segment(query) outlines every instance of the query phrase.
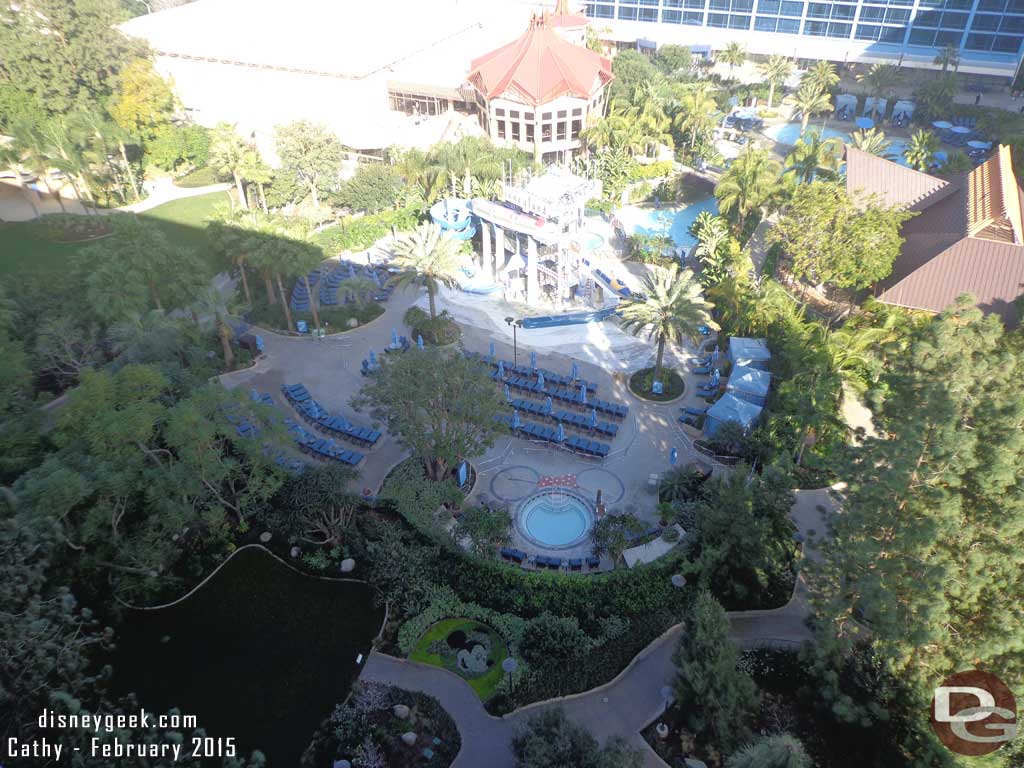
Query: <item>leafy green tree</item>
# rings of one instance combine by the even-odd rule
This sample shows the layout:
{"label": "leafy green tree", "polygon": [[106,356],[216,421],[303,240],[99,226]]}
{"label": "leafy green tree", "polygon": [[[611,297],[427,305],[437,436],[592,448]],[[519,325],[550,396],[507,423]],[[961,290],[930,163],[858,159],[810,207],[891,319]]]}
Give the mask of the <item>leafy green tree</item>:
{"label": "leafy green tree", "polygon": [[715,57],[717,61],[721,61],[729,66],[729,77],[733,80],[734,68],[743,64],[746,60],[746,51],[742,44],[734,41],[727,44],[726,47],[716,52]]}
{"label": "leafy green tree", "polygon": [[676,698],[686,706],[687,723],[698,738],[725,753],[730,753],[749,731],[749,718],[756,709],[758,698],[756,687],[748,675],[737,668],[738,648],[729,635],[729,622],[722,607],[708,591],[701,590],[693,602],[686,628],[673,658],[677,668],[675,686]]}
{"label": "leafy green tree", "polygon": [[767,105],[769,109],[772,109],[775,90],[778,86],[783,84],[793,71],[794,66],[791,60],[786,57],[777,54],[769,57],[767,61],[760,66],[761,71],[769,85],[769,92]]}
{"label": "leafy green tree", "polygon": [[837,177],[843,162],[845,149],[842,141],[837,138],[823,139],[821,131],[808,131],[798,139],[785,161],[786,172],[792,172],[801,182],[808,183],[816,179],[833,179]]}
{"label": "leafy green tree", "polygon": [[767,736],[744,747],[729,757],[725,764],[727,768],[812,768],[812,763],[800,741],[788,734]]}
{"label": "leafy green tree", "polygon": [[27,0],[4,6],[0,12],[0,48],[4,53],[0,65],[0,81],[14,84],[51,116],[70,113],[75,106],[103,103],[115,92],[118,75],[124,67],[143,54],[142,44],[122,34],[114,25],[127,18],[117,0]]}
{"label": "leafy green tree", "polygon": [[247,151],[247,145],[237,133],[234,126],[229,123],[221,122],[212,129],[209,153],[209,160],[211,165],[221,177],[231,176],[234,180],[239,205],[246,210],[249,206],[245,193],[241,171]]}
{"label": "leafy green tree", "polygon": [[299,121],[275,128],[275,140],[282,167],[309,188],[315,208],[320,209],[320,189],[326,182],[332,182],[338,178],[344,154],[344,148],[336,136],[326,126],[305,121]]}
{"label": "leafy green tree", "polygon": [[15,83],[5,82],[0,82],[0,131],[9,136],[11,126],[17,123],[26,123],[30,125],[39,125],[47,119],[47,114],[35,95],[20,88]]}
{"label": "leafy green tree", "polygon": [[705,218],[698,217],[691,227],[691,232],[698,240],[693,254],[701,264],[700,280],[703,286],[709,287],[717,284],[727,276],[726,250],[731,237],[726,222],[721,217],[708,214]]}
{"label": "leafy green tree", "polygon": [[888,95],[900,80],[900,71],[896,66],[885,64],[873,64],[870,69],[858,75],[858,82],[864,85],[870,94],[874,97],[870,117],[875,120],[878,110],[878,102],[884,95]]}
{"label": "leafy green tree", "polygon": [[627,513],[621,514],[608,514],[598,520],[592,528],[591,537],[594,553],[599,556],[607,554],[614,564],[617,564],[625,549],[630,547],[634,538],[644,532],[644,525],[634,515]]}
{"label": "leafy green tree", "polygon": [[948,72],[935,77],[930,78],[914,92],[914,99],[918,105],[918,109],[915,113],[915,119],[926,121],[935,120],[948,115],[959,87],[957,74]]}
{"label": "leafy green tree", "polygon": [[667,77],[685,74],[692,67],[693,57],[689,47],[675,44],[667,44],[661,46],[654,55],[652,60],[655,66]]}
{"label": "leafy green tree", "polygon": [[209,130],[203,126],[193,125],[176,125],[172,123],[158,126],[153,130],[153,136],[145,145],[145,153],[147,160],[162,170],[175,172],[182,168],[199,168],[207,165],[211,142]]}
{"label": "leafy green tree", "polygon": [[994,670],[1003,680],[1019,680],[1023,670],[1016,640],[1023,632],[1020,613],[1005,609],[1022,590],[1022,550],[1017,544],[1024,514],[1024,492],[1019,481],[1024,459],[1024,404],[1018,388],[1024,366],[1020,348],[995,315],[983,315],[970,296],[962,296],[955,306],[912,330],[905,346],[883,354],[885,366],[874,414],[878,438],[869,437],[846,451],[840,473],[847,481],[842,513],[832,520],[833,535],[824,547],[824,562],[812,570],[812,592],[818,618],[818,650],[831,682],[820,691],[828,704],[847,719],[865,721],[883,714],[856,706],[838,687],[837,662],[861,646],[876,660],[881,674],[901,682],[906,689],[907,738],[914,741],[908,763],[917,766],[940,764],[949,754],[937,743],[927,719],[934,683],[955,671],[978,668]]}
{"label": "leafy green tree", "polygon": [[717,106],[711,95],[710,86],[702,81],[690,89],[681,97],[678,111],[674,119],[674,125],[685,136],[689,135],[689,145],[692,152],[698,143],[707,138],[713,131],[716,124],[715,117]]}
{"label": "leafy green tree", "polygon": [[564,768],[569,765],[575,768],[640,768],[643,764],[642,756],[617,737],[609,740],[603,748],[599,746],[597,740],[586,729],[567,718],[561,708],[552,708],[544,710],[528,719],[513,739],[512,746],[517,768]]}
{"label": "leafy green tree", "polygon": [[509,542],[512,522],[509,512],[505,509],[491,509],[475,506],[462,511],[452,531],[453,538],[457,541],[468,539],[474,552],[479,555],[494,557],[497,548],[505,545]]}
{"label": "leafy green tree", "polygon": [[403,288],[412,285],[421,285],[426,288],[429,304],[430,320],[437,320],[435,297],[440,285],[453,286],[457,283],[458,270],[461,265],[461,243],[446,236],[437,224],[427,223],[418,227],[412,232],[401,237],[394,245],[395,266],[401,270],[394,281],[396,286]]}
{"label": "leafy green tree", "polygon": [[712,305],[703,298],[701,286],[689,269],[680,270],[676,263],[668,267],[653,267],[651,273],[643,280],[643,294],[630,297],[620,304],[621,328],[636,335],[646,332],[649,339],[657,339],[657,351],[652,381],[660,381],[666,343],[678,344],[685,338],[696,339],[698,325],[704,325],[717,329],[717,324],[712,320],[710,312]]}
{"label": "leafy green tree", "polygon": [[755,149],[749,144],[719,181],[714,190],[721,212],[727,214],[735,211],[737,218],[737,227],[741,232],[747,217],[763,209],[775,195],[779,187],[779,178],[782,170],[780,164],[772,159],[766,150]]}
{"label": "leafy green tree", "polygon": [[176,106],[175,96],[166,80],[157,73],[148,59],[139,58],[129,63],[119,73],[116,90],[107,107],[108,111],[115,122],[130,135],[146,140],[152,137],[155,129],[170,122],[173,117]]}
{"label": "leafy green tree", "polygon": [[925,130],[917,130],[910,138],[904,151],[904,157],[912,168],[922,172],[927,171],[936,163],[936,154],[941,146],[938,138],[933,132]]}
{"label": "leafy green tree", "polygon": [[387,424],[389,432],[419,458],[428,477],[436,482],[452,475],[461,460],[475,458],[492,445],[501,428],[494,417],[505,410],[503,400],[483,364],[458,354],[448,354],[433,348],[423,350],[411,349],[401,355],[385,356],[378,371],[372,373],[368,384],[353,402],[358,408],[368,407],[375,418]]}
{"label": "leafy green tree", "polygon": [[575,617],[562,617],[545,612],[526,623],[519,649],[524,660],[534,669],[540,671],[564,666],[567,658],[578,657],[585,653],[590,645],[590,639]]}
{"label": "leafy green tree", "polygon": [[891,143],[886,137],[883,131],[874,127],[866,130],[859,129],[851,134],[851,142],[854,147],[870,154],[888,159],[893,159],[893,155],[890,152]]}
{"label": "leafy green tree", "polygon": [[629,99],[638,85],[646,81],[656,82],[663,77],[649,57],[638,51],[632,50],[623,50],[612,59],[612,68],[615,78],[609,88],[608,95],[609,101]]}
{"label": "leafy green tree", "polygon": [[399,200],[403,185],[402,178],[392,166],[376,163],[360,165],[355,175],[343,184],[337,198],[341,204],[353,210],[374,213],[394,207]]}
{"label": "leafy green tree", "polygon": [[357,475],[352,469],[335,464],[330,464],[306,470],[300,475],[289,478],[280,490],[275,508],[281,510],[275,517],[287,515],[287,519],[277,522],[282,532],[308,543],[332,549],[340,549],[353,531],[357,516],[363,507],[362,499],[351,490]]}
{"label": "leafy green tree", "polygon": [[799,115],[801,122],[801,136],[806,132],[810,119],[816,114],[832,110],[832,101],[829,92],[820,90],[817,86],[807,82],[802,82],[793,97],[794,116]]}

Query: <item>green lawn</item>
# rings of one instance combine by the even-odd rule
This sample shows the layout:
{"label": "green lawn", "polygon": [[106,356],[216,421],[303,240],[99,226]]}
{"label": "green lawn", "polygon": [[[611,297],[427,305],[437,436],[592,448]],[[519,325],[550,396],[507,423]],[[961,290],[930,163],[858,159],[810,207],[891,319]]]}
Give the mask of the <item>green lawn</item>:
{"label": "green lawn", "polygon": [[[453,671],[465,680],[481,699],[485,701],[492,696],[500,682],[504,673],[500,664],[508,655],[507,648],[501,637],[491,628],[472,620],[462,619],[448,619],[436,623],[425,632],[410,655],[411,660],[433,665]],[[479,677],[471,678],[459,672],[454,663],[436,653],[430,652],[430,646],[436,641],[443,641],[455,631],[484,631],[490,636],[491,644],[489,659],[492,663],[488,671]]]}
{"label": "green lawn", "polygon": [[[1,223],[0,228],[0,278],[25,271],[56,271],[66,266],[70,257],[91,243],[67,244],[55,243],[36,236],[27,223]],[[205,222],[218,208],[229,204],[229,196],[223,192],[209,194],[170,202],[140,214],[140,218],[157,222],[172,242],[197,249],[204,257],[208,255],[208,245],[205,233]]]}

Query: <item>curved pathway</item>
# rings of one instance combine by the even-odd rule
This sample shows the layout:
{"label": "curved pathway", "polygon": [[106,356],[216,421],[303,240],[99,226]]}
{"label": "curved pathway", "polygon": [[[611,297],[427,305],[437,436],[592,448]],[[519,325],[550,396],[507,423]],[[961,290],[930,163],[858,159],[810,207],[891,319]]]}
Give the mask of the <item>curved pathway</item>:
{"label": "curved pathway", "polygon": [[[517,728],[536,712],[558,706],[602,741],[618,735],[643,753],[645,768],[667,768],[639,733],[665,710],[666,704],[661,688],[672,683],[675,673],[672,657],[685,624],[675,625],[637,655],[624,671],[609,683],[583,693],[529,705],[500,718],[489,715],[470,687],[459,676],[439,668],[372,651],[360,677],[421,692],[435,697],[454,718],[462,738],[462,748],[452,768],[514,768],[511,741]],[[733,637],[743,647],[770,645],[798,645],[812,638],[805,622],[808,614],[805,582],[800,577],[790,601],[779,609],[728,613]],[[816,543],[825,532],[825,516],[838,509],[831,488],[797,491],[792,516],[806,542],[804,556],[814,561],[820,558]]]}

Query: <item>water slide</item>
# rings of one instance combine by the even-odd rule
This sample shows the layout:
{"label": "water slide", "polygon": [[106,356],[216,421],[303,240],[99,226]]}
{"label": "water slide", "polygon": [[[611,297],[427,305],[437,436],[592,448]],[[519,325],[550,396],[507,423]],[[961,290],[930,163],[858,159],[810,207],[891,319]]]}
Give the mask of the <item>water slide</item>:
{"label": "water slide", "polygon": [[449,237],[459,240],[468,240],[475,234],[476,229],[472,224],[472,213],[466,201],[458,198],[447,198],[435,203],[429,211],[433,221],[440,226]]}

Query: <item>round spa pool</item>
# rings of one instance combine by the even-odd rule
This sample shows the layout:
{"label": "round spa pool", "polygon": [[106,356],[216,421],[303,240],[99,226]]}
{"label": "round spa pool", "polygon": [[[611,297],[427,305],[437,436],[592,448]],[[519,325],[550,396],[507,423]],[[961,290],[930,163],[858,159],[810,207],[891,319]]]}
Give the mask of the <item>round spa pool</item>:
{"label": "round spa pool", "polygon": [[550,488],[531,495],[520,504],[516,519],[517,528],[525,538],[536,545],[551,549],[568,548],[582,543],[588,536],[594,521],[594,514],[588,501],[577,492],[562,488]]}

